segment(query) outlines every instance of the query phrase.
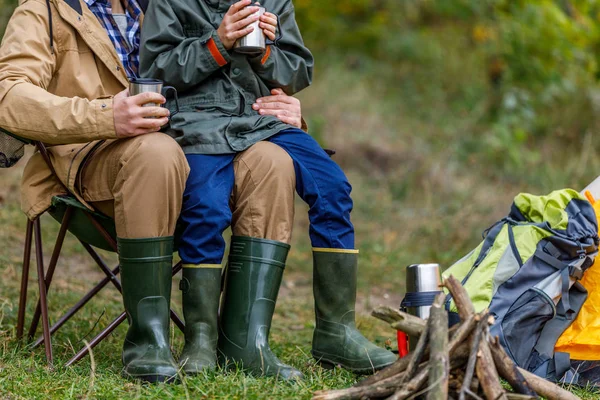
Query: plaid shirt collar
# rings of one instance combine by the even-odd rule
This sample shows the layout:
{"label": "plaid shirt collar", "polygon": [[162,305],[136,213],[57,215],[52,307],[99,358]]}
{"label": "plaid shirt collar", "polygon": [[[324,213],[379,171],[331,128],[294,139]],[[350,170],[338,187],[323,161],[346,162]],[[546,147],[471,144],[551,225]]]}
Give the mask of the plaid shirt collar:
{"label": "plaid shirt collar", "polygon": [[127,39],[122,35],[120,30],[112,15],[111,0],[84,0],[88,7],[98,19],[107,32],[110,39],[113,44],[128,77],[133,78],[138,76],[139,64],[140,24],[140,18],[142,11],[136,0],[125,0],[123,1],[128,24],[127,25],[126,35]]}

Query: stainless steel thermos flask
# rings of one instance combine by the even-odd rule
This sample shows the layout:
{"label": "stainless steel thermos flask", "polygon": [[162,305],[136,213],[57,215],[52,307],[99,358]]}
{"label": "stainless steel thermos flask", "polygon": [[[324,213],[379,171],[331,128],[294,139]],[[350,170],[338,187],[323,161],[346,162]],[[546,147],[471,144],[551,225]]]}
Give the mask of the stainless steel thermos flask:
{"label": "stainless steel thermos flask", "polygon": [[[414,264],[406,267],[406,294],[401,304],[400,308],[404,311],[420,318],[425,319],[429,318],[431,306],[435,298],[441,291],[441,284],[442,284],[439,264]],[[416,338],[409,337],[409,346],[412,351],[416,345]]]}

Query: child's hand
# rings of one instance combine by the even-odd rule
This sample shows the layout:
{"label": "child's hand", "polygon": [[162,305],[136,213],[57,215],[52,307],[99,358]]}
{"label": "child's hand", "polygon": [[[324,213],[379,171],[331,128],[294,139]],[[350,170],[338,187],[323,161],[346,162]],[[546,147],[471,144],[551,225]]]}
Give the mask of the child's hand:
{"label": "child's hand", "polygon": [[236,40],[244,36],[253,31],[254,27],[248,26],[260,18],[255,14],[259,9],[257,6],[247,7],[251,2],[251,0],[241,0],[232,5],[225,15],[221,24],[217,30],[218,35],[225,48],[229,50],[232,48]]}
{"label": "child's hand", "polygon": [[276,39],[277,23],[277,16],[269,12],[265,12],[260,18],[259,26],[263,31],[267,38],[273,41]]}

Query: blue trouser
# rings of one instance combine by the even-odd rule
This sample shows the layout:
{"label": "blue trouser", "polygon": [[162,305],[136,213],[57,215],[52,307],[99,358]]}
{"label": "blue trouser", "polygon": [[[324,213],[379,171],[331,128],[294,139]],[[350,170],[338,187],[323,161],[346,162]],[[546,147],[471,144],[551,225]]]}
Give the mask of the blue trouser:
{"label": "blue trouser", "polygon": [[[353,204],[350,196],[351,186],[342,170],[328,155],[311,136],[298,129],[286,129],[268,140],[284,149],[293,160],[296,176],[296,190],[300,197],[309,205],[310,235],[313,248],[329,248],[354,249],[354,229],[350,219],[350,214]],[[186,155],[191,170],[186,186],[180,220],[181,235],[179,243],[179,255],[185,264],[220,264],[224,254],[225,244],[221,234],[231,224],[231,212],[228,204],[234,182],[233,161],[235,154],[214,155],[198,154]]]}

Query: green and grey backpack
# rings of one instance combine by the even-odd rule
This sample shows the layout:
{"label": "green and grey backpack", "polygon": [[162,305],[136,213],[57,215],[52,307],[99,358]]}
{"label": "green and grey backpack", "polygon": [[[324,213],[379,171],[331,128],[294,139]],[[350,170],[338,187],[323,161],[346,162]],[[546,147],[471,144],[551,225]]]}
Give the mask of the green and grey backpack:
{"label": "green and grey backpack", "polygon": [[[592,264],[598,249],[598,225],[592,205],[574,190],[563,189],[544,196],[521,194],[516,196],[508,216],[499,221],[486,231],[484,240],[479,246],[444,272],[444,278],[452,275],[461,281],[478,312],[488,308],[495,319],[491,334],[498,337],[505,350],[519,366],[547,379],[562,380],[570,367],[569,354],[555,353],[554,348],[559,337],[570,324],[587,298],[587,291],[578,281]],[[449,298],[447,304],[449,311],[457,312],[453,301]]]}

